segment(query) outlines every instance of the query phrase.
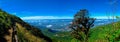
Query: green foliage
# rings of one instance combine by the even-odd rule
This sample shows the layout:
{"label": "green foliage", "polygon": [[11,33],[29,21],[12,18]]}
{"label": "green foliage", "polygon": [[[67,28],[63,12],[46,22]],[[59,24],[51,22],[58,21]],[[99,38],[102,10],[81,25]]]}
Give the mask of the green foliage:
{"label": "green foliage", "polygon": [[116,16],[116,18],[119,22],[120,21],[120,17],[118,16]]}
{"label": "green foliage", "polygon": [[70,41],[73,42],[80,42],[80,41],[74,38]]}
{"label": "green foliage", "polygon": [[[8,29],[10,29],[11,23],[10,19],[11,17],[10,18],[8,14],[7,16],[8,12],[7,14],[4,10],[3,12],[0,8],[0,31],[3,31],[1,32],[0,32],[0,36],[3,36],[8,33]],[[9,18],[8,19],[8,17],[9,17]]]}
{"label": "green foliage", "polygon": [[118,19],[120,18],[119,16],[118,16],[115,17]]}
{"label": "green foliage", "polygon": [[120,34],[119,36],[120,32],[120,22],[116,22],[116,23],[104,25],[96,27],[92,29],[91,30],[90,32],[91,34],[89,38],[89,41],[92,42],[102,41],[105,42],[116,42],[120,41]]}
{"label": "green foliage", "polygon": [[94,24],[93,24],[95,20],[94,18],[89,18],[89,14],[88,10],[84,9],[80,10],[77,14],[75,14],[72,24],[70,26],[71,30],[72,28],[72,33],[71,33],[73,37],[81,41],[82,42],[88,42],[88,40],[89,32],[90,28],[94,26]]}
{"label": "green foliage", "polygon": [[17,37],[18,35],[19,42],[27,42],[29,41],[24,38],[24,34],[20,32],[17,32]]}

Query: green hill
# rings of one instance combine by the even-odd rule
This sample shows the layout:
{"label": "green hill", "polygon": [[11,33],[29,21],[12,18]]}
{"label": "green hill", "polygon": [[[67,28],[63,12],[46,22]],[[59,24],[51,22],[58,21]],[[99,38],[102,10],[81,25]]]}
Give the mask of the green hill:
{"label": "green hill", "polygon": [[0,8],[0,32],[1,30],[0,35],[0,42],[12,42],[17,40],[19,42],[52,42],[52,40],[48,37],[43,35],[43,34],[40,29],[37,28],[33,26],[31,26],[23,21],[18,17],[10,14],[4,11],[3,12]]}
{"label": "green hill", "polygon": [[96,27],[92,29],[91,29],[90,33],[89,42],[118,42],[119,41],[120,42],[120,22],[115,22],[117,23],[113,23],[109,24]]}
{"label": "green hill", "polygon": [[[120,21],[118,22],[112,23],[104,25],[99,26],[92,28],[91,28],[90,32],[89,36],[90,34],[89,38],[89,42],[116,42],[120,41]],[[62,32],[52,33],[46,30],[43,31],[45,35],[49,36],[53,41],[54,42],[80,42],[80,41],[74,38],[70,35],[70,32]],[[59,39],[58,40],[58,38],[59,38]]]}
{"label": "green hill", "polygon": [[42,30],[42,32],[47,36],[51,38],[53,42],[71,42],[72,38],[73,39],[70,35],[70,32],[66,32],[60,31],[62,32],[58,31],[60,32],[54,32],[56,33],[51,32],[47,29]]}

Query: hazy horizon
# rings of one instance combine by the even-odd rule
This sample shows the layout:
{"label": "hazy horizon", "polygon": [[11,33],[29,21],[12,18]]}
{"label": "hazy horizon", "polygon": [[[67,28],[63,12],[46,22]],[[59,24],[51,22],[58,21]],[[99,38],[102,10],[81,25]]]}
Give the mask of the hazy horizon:
{"label": "hazy horizon", "polygon": [[[119,14],[120,10],[119,9],[120,5],[117,4],[120,4],[120,1],[116,0],[117,1],[111,0],[112,1],[106,0],[0,0],[0,8],[5,11],[9,13],[17,16],[23,19],[72,19],[75,14],[81,9],[87,9],[89,11],[90,15],[90,17],[100,19],[108,19],[108,15],[111,20],[114,13],[114,16],[120,16],[120,12]],[[113,9],[113,7],[117,9],[115,10],[113,11],[112,7]],[[117,2],[116,6],[114,6],[114,2],[115,3]],[[113,12],[115,11],[115,13]]]}

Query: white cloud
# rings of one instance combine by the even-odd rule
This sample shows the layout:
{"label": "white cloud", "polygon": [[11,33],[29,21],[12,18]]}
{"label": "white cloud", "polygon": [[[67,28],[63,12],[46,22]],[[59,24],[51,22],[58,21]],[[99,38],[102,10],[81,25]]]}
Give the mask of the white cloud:
{"label": "white cloud", "polygon": [[[96,16],[92,18],[101,19],[113,19],[113,16]],[[116,16],[114,16],[114,19],[116,19]]]}
{"label": "white cloud", "polygon": [[[28,16],[26,17],[21,17],[21,19],[26,20],[31,20],[44,19],[73,19],[73,17],[65,16]],[[113,16],[91,16],[92,18],[101,19],[113,19]],[[116,19],[115,15],[114,18],[115,19]]]}
{"label": "white cloud", "polygon": [[49,28],[53,26],[52,25],[48,25],[45,27]]}
{"label": "white cloud", "polygon": [[63,16],[57,17],[59,16],[29,16],[25,17],[22,17],[20,18],[25,20],[28,19],[26,20],[33,19],[72,19],[74,17]]}

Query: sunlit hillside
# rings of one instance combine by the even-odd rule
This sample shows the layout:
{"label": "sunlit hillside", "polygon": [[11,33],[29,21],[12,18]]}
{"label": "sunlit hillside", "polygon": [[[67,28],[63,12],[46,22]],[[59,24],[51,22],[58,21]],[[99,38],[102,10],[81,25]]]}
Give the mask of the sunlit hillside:
{"label": "sunlit hillside", "polygon": [[32,26],[31,26],[23,21],[18,17],[13,15],[11,15],[6,12],[2,10],[0,10],[0,23],[1,21],[0,26],[0,32],[1,30],[0,35],[0,42],[51,42],[51,39],[49,37],[45,36],[41,33],[41,30],[36,28]]}

